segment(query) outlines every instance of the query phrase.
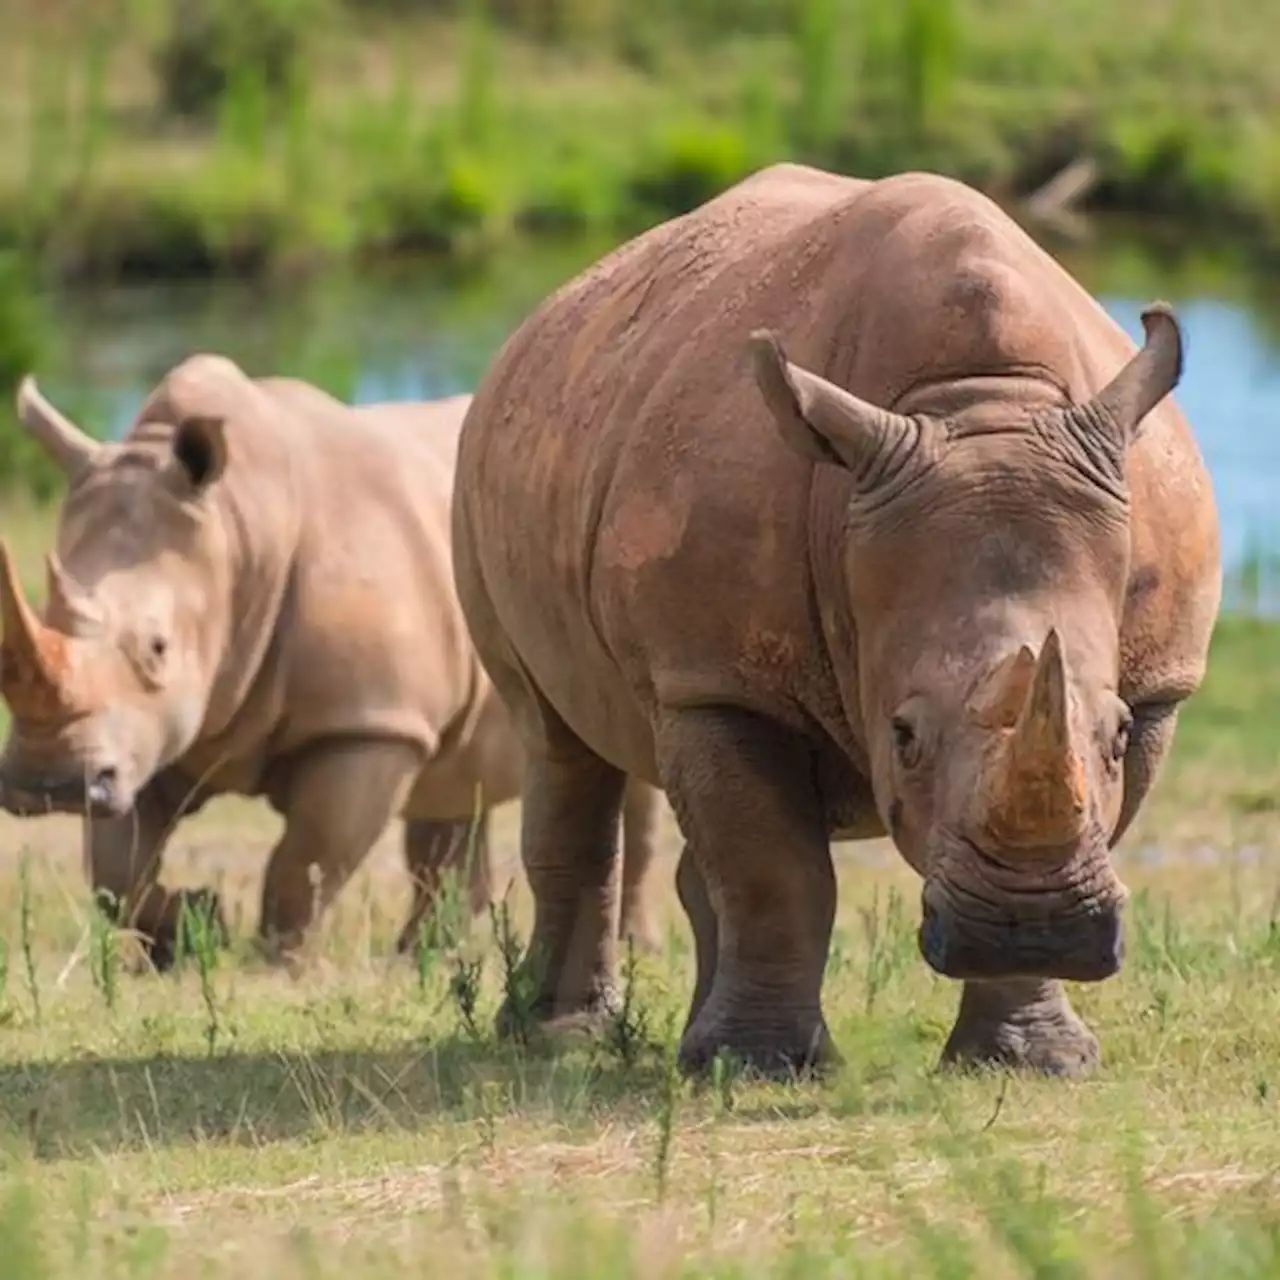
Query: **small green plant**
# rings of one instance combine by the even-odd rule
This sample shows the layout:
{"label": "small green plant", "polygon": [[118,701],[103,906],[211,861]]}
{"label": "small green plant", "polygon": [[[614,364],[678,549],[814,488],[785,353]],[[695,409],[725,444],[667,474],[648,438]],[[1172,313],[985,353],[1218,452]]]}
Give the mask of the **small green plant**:
{"label": "small green plant", "polygon": [[99,991],[109,1012],[115,1012],[118,989],[119,959],[119,934],[115,922],[115,913],[112,902],[100,900],[104,896],[111,897],[103,891],[96,896],[93,908],[90,913],[90,961],[91,975],[95,986]]}
{"label": "small green plant", "polygon": [[414,950],[415,970],[419,995],[425,997],[428,991],[438,963],[440,952],[435,942],[433,925],[434,921],[429,919],[420,922],[414,938]]}
{"label": "small green plant", "polygon": [[205,1008],[205,1038],[208,1055],[213,1056],[221,1028],[221,1023],[214,981],[214,975],[218,962],[221,939],[215,901],[206,896],[197,897],[184,895],[181,906],[178,933],[182,949],[194,957],[197,965],[202,1000]]}
{"label": "small green plant", "polygon": [[472,1039],[477,1041],[482,1038],[476,1015],[478,1009],[484,964],[484,955],[469,957],[459,954],[455,958],[453,971],[450,980],[450,994],[465,1030]]}
{"label": "small green plant", "polygon": [[34,1021],[39,1026],[42,1016],[41,1001],[35,954],[34,910],[31,879],[31,861],[29,853],[24,850],[20,863],[20,933],[26,976]]}
{"label": "small green plant", "polygon": [[608,1023],[607,1044],[627,1071],[635,1066],[649,1041],[649,1024],[648,1011],[638,1002],[638,957],[632,937],[627,936],[622,976],[623,989],[621,1004]]}
{"label": "small green plant", "polygon": [[493,935],[497,944],[502,971],[504,1006],[508,1029],[515,1039],[526,1043],[535,1028],[534,990],[529,970],[520,963],[523,944],[511,921],[508,901],[504,898],[501,902],[490,906],[490,915]]}
{"label": "small green plant", "polygon": [[681,1078],[678,1063],[678,1041],[673,1014],[668,1020],[663,1046],[663,1068],[657,1120],[658,1130],[654,1154],[654,1174],[656,1199],[661,1205],[666,1198],[672,1151],[677,1123],[681,1091]]}

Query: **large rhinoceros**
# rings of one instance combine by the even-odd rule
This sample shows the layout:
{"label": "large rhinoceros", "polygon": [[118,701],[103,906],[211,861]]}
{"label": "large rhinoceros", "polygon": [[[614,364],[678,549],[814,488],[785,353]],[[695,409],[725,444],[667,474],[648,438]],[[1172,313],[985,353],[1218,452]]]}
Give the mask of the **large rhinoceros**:
{"label": "large rhinoceros", "polygon": [[461,431],[454,516],[456,584],[483,662],[513,711],[530,753],[521,846],[537,903],[526,966],[543,1016],[588,1012],[615,997],[609,834],[628,773],[664,787],[686,840],[677,885],[696,937],[697,982],[679,1053],[694,1070],[722,1048],[769,1072],[835,1060],[820,995],[836,901],[829,840],[888,835],[923,880],[920,950],[932,969],[965,983],[944,1060],[999,1061],[1070,1075],[1096,1063],[1098,1043],[1070,1007],[1060,980],[1103,980],[1121,965],[1123,889],[1108,854],[1133,819],[1171,742],[1179,706],[1200,684],[1221,593],[1219,534],[1212,490],[1189,427],[1168,395],[1181,375],[1180,328],[1168,307],[1148,309],[1141,352],[1072,278],[985,196],[942,176],[909,173],[869,183],[788,164],[761,171],[712,201],[627,243],[555,293],[511,336],[479,388]]}
{"label": "large rhinoceros", "polygon": [[[0,592],[4,629],[0,686],[14,717],[0,767],[0,798],[11,813],[85,812],[86,863],[93,886],[108,893],[163,967],[171,960],[184,896],[159,885],[163,847],[177,820],[219,793],[264,794],[286,822],[266,868],[259,933],[270,954],[293,949],[397,813],[405,817],[405,855],[416,886],[399,947],[409,946],[436,899],[443,872],[474,851],[468,894],[473,912],[484,909],[492,892],[487,810],[518,795],[524,756],[506,711],[477,661],[452,584],[449,513],[458,433],[468,398],[351,408],[300,380],[249,377],[225,357],[198,354],[173,369],[147,399],[123,441],[95,443],[47,402],[30,379],[19,390],[19,418],[60,464],[68,479],[43,618],[26,602],[7,551],[0,544]],[[637,782],[626,809],[628,901],[619,924],[642,944],[652,943],[644,887],[655,838],[658,795]],[[483,816],[469,838],[479,788]]]}

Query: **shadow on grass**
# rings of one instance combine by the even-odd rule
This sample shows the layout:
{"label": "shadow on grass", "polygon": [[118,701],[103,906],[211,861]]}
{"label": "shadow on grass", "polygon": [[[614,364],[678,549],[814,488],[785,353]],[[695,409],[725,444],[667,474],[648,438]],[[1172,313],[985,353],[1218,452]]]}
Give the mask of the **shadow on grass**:
{"label": "shadow on grass", "polygon": [[252,1146],[345,1133],[419,1131],[437,1124],[515,1117],[566,1124],[585,1123],[601,1108],[618,1109],[640,1122],[662,1105],[668,1068],[656,1047],[629,1065],[600,1045],[559,1053],[475,1039],[461,1034],[420,1047],[410,1045],[374,1050],[244,1053],[231,1049],[211,1055],[160,1054],[148,1057],[101,1057],[0,1066],[0,1142],[44,1160],[211,1141]]}
{"label": "shadow on grass", "polygon": [[661,1043],[646,1041],[625,1057],[603,1037],[567,1045],[543,1039],[524,1045],[459,1032],[433,1042],[367,1049],[257,1052],[224,1051],[82,1058],[0,1065],[0,1145],[42,1161],[211,1142],[252,1147],[362,1133],[423,1132],[436,1126],[498,1123],[593,1128],[605,1117],[632,1127],[660,1122],[671,1105],[731,1110],[735,1123],[785,1123],[827,1112],[839,1118],[935,1110],[934,1053],[911,1018],[849,1046],[847,1065],[819,1080],[761,1082],[730,1071],[685,1079]]}

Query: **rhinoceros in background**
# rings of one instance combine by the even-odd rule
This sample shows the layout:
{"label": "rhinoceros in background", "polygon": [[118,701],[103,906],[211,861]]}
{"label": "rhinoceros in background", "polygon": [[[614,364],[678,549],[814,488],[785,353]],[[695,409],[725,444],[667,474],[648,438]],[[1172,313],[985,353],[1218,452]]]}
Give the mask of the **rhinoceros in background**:
{"label": "rhinoceros in background", "polygon": [[1141,352],[1093,299],[986,196],[934,174],[904,174],[871,183],[784,164],[631,241],[558,290],[511,336],[479,387],[461,431],[454,512],[456,582],[473,637],[529,748],[521,843],[537,907],[526,967],[543,1016],[588,1012],[615,998],[608,841],[628,773],[664,787],[686,840],[677,885],[696,937],[697,977],[680,1060],[694,1070],[723,1048],[769,1072],[836,1059],[820,994],[836,902],[829,840],[888,835],[923,880],[920,950],[932,969],[965,983],[944,1060],[1010,1062],[1065,1075],[1093,1067],[1098,1042],[1070,1007],[1060,980],[1103,980],[1121,965],[1123,889],[1108,852],[1132,821],[1171,742],[1179,706],[1200,684],[1221,593],[1219,534],[1212,488],[1187,423],[1168,395],[1181,375],[1180,327],[1167,307],[1149,309]]}
{"label": "rhinoceros in background", "polygon": [[[184,896],[159,885],[163,847],[176,821],[219,793],[264,794],[286,822],[265,871],[259,934],[277,952],[294,947],[397,813],[406,818],[405,853],[415,884],[412,910],[398,942],[404,950],[433,906],[443,873],[475,849],[468,890],[473,913],[484,909],[492,892],[487,810],[518,795],[523,762],[520,742],[473,649],[453,588],[450,551],[450,507],[457,436],[468,399],[351,408],[300,380],[249,377],[226,358],[198,354],[173,369],[149,397],[120,443],[97,444],[46,402],[31,379],[19,391],[19,417],[68,477],[43,618],[25,600],[8,553],[0,544],[0,593],[4,630],[0,686],[14,717],[0,767],[0,800],[11,813],[84,812],[88,876],[150,945],[158,968],[170,963]],[[631,788],[626,815],[626,906],[620,927],[651,943],[644,889],[656,830],[658,794],[639,782]],[[473,843],[468,839],[479,786],[484,811]]]}

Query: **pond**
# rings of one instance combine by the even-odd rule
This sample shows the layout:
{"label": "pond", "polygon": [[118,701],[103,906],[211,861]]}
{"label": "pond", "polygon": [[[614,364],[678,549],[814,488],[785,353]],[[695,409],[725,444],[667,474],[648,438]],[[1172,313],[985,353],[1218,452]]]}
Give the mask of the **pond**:
{"label": "pond", "polygon": [[[547,293],[609,247],[603,243],[578,243],[514,249],[478,272],[408,264],[275,287],[224,281],[140,286],[58,294],[52,301],[58,339],[42,384],[99,435],[116,435],[128,425],[146,391],[175,363],[194,350],[224,351],[251,371],[308,377],[337,395],[358,401],[428,397],[472,389],[507,334]],[[1143,229],[1108,223],[1084,244],[1054,250],[1135,339],[1141,339],[1140,311],[1145,301],[1162,296],[1177,305],[1187,333],[1187,367],[1177,397],[1193,423],[1213,478],[1221,514],[1230,606],[1280,613],[1280,293],[1241,256],[1222,249],[1167,242]]]}

